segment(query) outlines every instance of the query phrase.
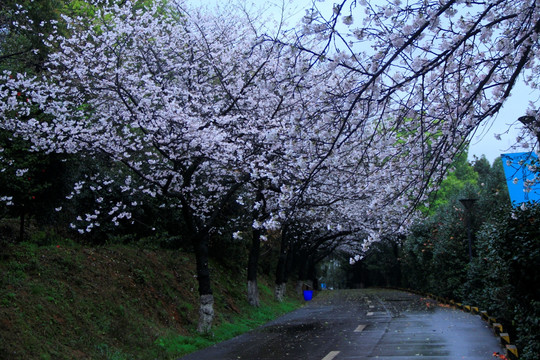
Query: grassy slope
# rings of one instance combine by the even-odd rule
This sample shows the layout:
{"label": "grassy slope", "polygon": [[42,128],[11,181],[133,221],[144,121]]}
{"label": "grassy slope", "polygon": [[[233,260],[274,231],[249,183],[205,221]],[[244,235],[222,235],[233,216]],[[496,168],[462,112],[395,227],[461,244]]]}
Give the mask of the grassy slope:
{"label": "grassy slope", "polygon": [[216,263],[211,264],[217,318],[213,336],[200,337],[194,334],[198,313],[197,282],[195,276],[195,262],[192,254],[165,250],[152,250],[120,246],[91,248],[69,245],[60,245],[40,247],[28,243],[5,247],[0,255],[0,359],[173,359],[186,353],[233,336],[301,305],[300,299],[292,299],[280,304],[272,300],[271,281],[267,278],[259,279],[263,306],[258,309],[251,308],[245,299],[245,270],[229,269]]}

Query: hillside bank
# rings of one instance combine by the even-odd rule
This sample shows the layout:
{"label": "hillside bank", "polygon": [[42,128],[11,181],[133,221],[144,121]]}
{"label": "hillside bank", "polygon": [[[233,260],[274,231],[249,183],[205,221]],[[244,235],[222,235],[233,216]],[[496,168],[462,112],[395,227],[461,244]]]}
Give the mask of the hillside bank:
{"label": "hillside bank", "polygon": [[0,359],[171,359],[233,336],[301,306],[300,298],[289,288],[287,300],[280,304],[273,299],[273,282],[270,276],[262,274],[259,280],[262,307],[256,308],[250,307],[246,299],[246,269],[232,265],[211,261],[216,316],[213,334],[198,337],[196,330],[198,315],[198,299],[195,260],[192,254],[176,250],[160,250],[129,246],[113,246],[87,247],[73,244],[40,246],[28,243],[4,246],[0,260]]}

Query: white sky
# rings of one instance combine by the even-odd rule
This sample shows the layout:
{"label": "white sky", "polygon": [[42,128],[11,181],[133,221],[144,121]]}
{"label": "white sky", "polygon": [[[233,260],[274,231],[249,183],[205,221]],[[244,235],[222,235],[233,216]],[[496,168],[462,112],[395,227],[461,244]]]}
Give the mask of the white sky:
{"label": "white sky", "polygon": [[[478,129],[476,133],[471,139],[471,144],[469,148],[469,159],[472,159],[473,155],[480,157],[483,153],[490,162],[491,162],[502,153],[508,153],[526,151],[530,151],[526,149],[511,149],[511,146],[515,144],[521,124],[516,122],[517,118],[524,115],[529,104],[529,101],[538,101],[540,94],[526,86],[522,81],[516,85],[508,99],[496,117],[486,120]],[[501,134],[501,141],[495,140],[495,134]]]}
{"label": "white sky", "polygon": [[[517,118],[524,115],[530,101],[540,101],[540,92],[531,90],[520,81],[513,90],[510,97],[496,117],[485,120],[472,137],[469,152],[469,159],[472,160],[474,156],[480,157],[484,154],[491,164],[502,153],[528,151],[524,149],[510,149],[515,144],[521,124],[516,123]],[[192,6],[204,6],[213,7],[217,4],[222,5],[228,3],[243,3],[247,8],[264,10],[264,15],[279,17],[283,7],[287,15],[284,20],[291,26],[296,25],[305,14],[305,9],[312,8],[313,0],[184,0]],[[315,0],[317,7],[327,13],[331,11],[334,1],[329,0],[323,1]],[[496,140],[495,134],[501,134],[501,140]]]}

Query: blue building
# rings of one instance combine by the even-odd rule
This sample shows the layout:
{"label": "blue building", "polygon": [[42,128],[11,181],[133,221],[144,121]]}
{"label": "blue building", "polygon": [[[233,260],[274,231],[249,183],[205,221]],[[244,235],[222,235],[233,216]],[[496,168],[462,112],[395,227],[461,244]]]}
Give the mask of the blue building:
{"label": "blue building", "polygon": [[511,201],[514,206],[518,206],[525,202],[536,201],[540,201],[540,164],[537,155],[533,152],[524,152],[520,153],[501,154],[502,161]]}

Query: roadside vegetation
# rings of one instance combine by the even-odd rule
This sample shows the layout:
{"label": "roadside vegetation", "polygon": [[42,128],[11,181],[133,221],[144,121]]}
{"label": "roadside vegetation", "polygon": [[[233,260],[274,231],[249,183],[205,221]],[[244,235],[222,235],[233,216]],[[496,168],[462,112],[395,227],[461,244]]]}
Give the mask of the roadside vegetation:
{"label": "roadside vegetation", "polygon": [[211,260],[216,313],[216,322],[212,332],[205,335],[198,334],[196,330],[198,315],[198,296],[194,257],[190,253],[147,246],[143,244],[110,244],[99,246],[80,245],[65,239],[51,237],[50,243],[39,245],[31,241],[3,246],[0,264],[0,359],[175,359],[182,355],[238,335],[302,305],[299,296],[291,289],[287,298],[282,302],[274,301],[272,281],[268,274],[262,275],[259,282],[261,306],[257,308],[248,305],[244,283],[245,271],[241,266]]}
{"label": "roadside vegetation", "polygon": [[[534,360],[540,353],[540,294],[538,286],[540,279],[538,268],[540,261],[540,204],[529,203],[522,207],[512,207],[510,201],[500,158],[496,159],[491,166],[484,157],[470,164],[462,157],[453,164],[454,172],[441,184],[441,189],[430,202],[434,206],[424,209],[426,217],[414,225],[407,237],[388,238],[376,244],[367,251],[363,260],[350,266],[349,286],[388,286],[403,287],[423,291],[481,308],[502,323],[519,349],[520,358]],[[459,199],[473,198],[477,200],[471,213],[472,241],[473,251],[469,259],[466,211]]]}

